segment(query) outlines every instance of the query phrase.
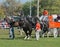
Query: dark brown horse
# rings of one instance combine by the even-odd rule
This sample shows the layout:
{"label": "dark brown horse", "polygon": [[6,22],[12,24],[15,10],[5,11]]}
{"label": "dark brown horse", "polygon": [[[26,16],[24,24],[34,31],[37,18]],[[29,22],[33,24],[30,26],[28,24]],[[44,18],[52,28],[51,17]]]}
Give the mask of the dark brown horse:
{"label": "dark brown horse", "polygon": [[26,18],[27,17],[23,17],[20,19],[19,26],[22,27],[26,35],[24,39],[30,39],[32,31],[32,26],[28,21]]}

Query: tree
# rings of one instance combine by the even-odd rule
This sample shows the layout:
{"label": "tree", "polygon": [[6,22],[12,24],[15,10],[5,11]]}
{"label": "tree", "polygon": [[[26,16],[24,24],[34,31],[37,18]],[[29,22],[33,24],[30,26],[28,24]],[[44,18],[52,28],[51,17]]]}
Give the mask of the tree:
{"label": "tree", "polygon": [[0,7],[0,19],[1,19],[5,17],[4,13],[4,9],[1,7],[2,5]]}
{"label": "tree", "polygon": [[58,0],[41,0],[40,5],[41,3],[41,8],[43,9],[47,9],[48,10],[50,14],[56,14],[60,13],[59,9],[60,7],[60,2],[59,4],[60,1]]}
{"label": "tree", "polygon": [[[30,2],[25,2],[27,3],[23,4],[23,8],[22,8],[24,12],[24,15],[29,15],[30,13]],[[32,0],[31,5],[32,10],[31,8],[32,12],[31,15],[34,16],[38,13],[35,12],[37,11],[37,7],[36,2],[35,2]]]}
{"label": "tree", "polygon": [[[40,16],[45,8],[46,9],[49,11],[49,14],[60,14],[60,0],[40,0],[39,5],[40,8],[39,9],[40,13],[39,11]],[[37,12],[37,0],[33,0],[35,1],[32,1],[32,16],[35,16]],[[25,15],[28,15],[29,13],[29,1],[27,4],[26,2],[23,6],[23,10]]]}
{"label": "tree", "polygon": [[9,16],[16,15],[18,15],[16,14],[20,11],[18,10],[21,9],[21,6],[20,2],[19,2],[15,0],[6,0],[6,2],[4,2],[3,6],[5,10],[5,14]]}
{"label": "tree", "polygon": [[30,12],[29,5],[30,5],[29,2],[25,2],[27,3],[23,4],[22,11],[23,9],[24,15],[28,16],[26,15],[29,15],[29,10]]}

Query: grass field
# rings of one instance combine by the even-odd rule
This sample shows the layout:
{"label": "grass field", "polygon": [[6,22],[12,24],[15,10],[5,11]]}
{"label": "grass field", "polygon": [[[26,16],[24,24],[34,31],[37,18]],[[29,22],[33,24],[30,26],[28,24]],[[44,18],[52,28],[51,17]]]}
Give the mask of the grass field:
{"label": "grass field", "polygon": [[7,29],[8,30],[4,29],[0,29],[0,47],[60,47],[60,37],[56,38],[51,37],[49,38],[44,37],[46,38],[40,38],[37,42],[35,39],[34,35],[31,36],[33,37],[29,40],[24,40],[24,35],[22,36],[20,36],[18,30],[15,30],[15,39],[14,40],[10,40],[9,37],[8,33],[9,35],[9,30]]}

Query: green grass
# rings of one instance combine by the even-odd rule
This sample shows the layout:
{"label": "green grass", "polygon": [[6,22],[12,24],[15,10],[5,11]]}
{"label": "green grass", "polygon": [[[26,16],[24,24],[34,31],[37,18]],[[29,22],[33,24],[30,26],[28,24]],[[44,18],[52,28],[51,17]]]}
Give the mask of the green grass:
{"label": "green grass", "polygon": [[13,40],[9,39],[9,34],[8,36],[9,30],[7,29],[8,30],[4,29],[5,30],[1,29],[0,30],[0,47],[60,47],[60,37],[56,38],[51,37],[49,38],[44,37],[46,38],[40,38],[37,42],[35,39],[34,34],[33,37],[29,40],[24,40],[24,35],[22,36],[20,36],[18,30],[15,30],[15,39]]}

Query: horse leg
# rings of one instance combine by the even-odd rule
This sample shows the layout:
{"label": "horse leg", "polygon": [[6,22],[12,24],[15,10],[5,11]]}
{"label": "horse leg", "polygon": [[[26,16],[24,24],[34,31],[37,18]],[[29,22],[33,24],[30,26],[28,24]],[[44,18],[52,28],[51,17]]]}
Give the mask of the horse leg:
{"label": "horse leg", "polygon": [[24,39],[27,39],[28,38],[28,34],[27,31],[24,31],[26,35]]}
{"label": "horse leg", "polygon": [[43,39],[45,34],[43,30],[42,35]]}
{"label": "horse leg", "polygon": [[23,31],[22,27],[20,30],[19,28],[19,33],[22,37],[24,31]]}
{"label": "horse leg", "polygon": [[32,30],[29,31],[29,36],[31,36]]}
{"label": "horse leg", "polygon": [[42,35],[43,39],[44,38],[46,31],[47,30],[43,30]]}
{"label": "horse leg", "polygon": [[44,38],[45,33],[43,33],[42,37]]}
{"label": "horse leg", "polygon": [[47,34],[47,38],[49,38],[50,33],[51,34],[50,30]]}
{"label": "horse leg", "polygon": [[50,36],[53,31],[53,29],[49,28],[49,30],[47,34],[47,38],[49,38],[49,34]]}
{"label": "horse leg", "polygon": [[57,28],[52,29],[55,30],[53,32],[54,38],[56,38],[58,34],[57,29]]}
{"label": "horse leg", "polygon": [[57,28],[58,34],[58,38],[60,33],[60,28]]}
{"label": "horse leg", "polygon": [[29,31],[28,35],[28,39],[30,39],[32,31],[33,30]]}

